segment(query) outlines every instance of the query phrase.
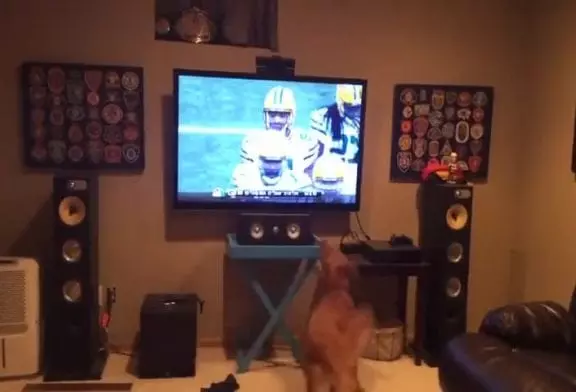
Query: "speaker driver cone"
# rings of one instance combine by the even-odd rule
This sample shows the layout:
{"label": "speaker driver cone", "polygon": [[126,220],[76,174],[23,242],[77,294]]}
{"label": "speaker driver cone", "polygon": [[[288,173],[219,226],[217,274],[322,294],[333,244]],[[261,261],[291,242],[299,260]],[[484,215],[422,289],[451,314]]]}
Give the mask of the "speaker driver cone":
{"label": "speaker driver cone", "polygon": [[461,261],[463,257],[464,253],[464,249],[463,245],[457,242],[453,242],[448,246],[447,251],[447,259],[452,263],[457,263]]}
{"label": "speaker driver cone", "polygon": [[298,239],[300,237],[301,233],[301,226],[295,223],[292,223],[286,226],[286,235],[287,235],[289,239],[294,240]]}
{"label": "speaker driver cone", "polygon": [[79,198],[75,196],[68,196],[61,201],[58,208],[58,214],[61,221],[68,226],[75,226],[81,224],[84,220],[86,216],[86,207],[83,201]]}
{"label": "speaker driver cone", "polygon": [[64,260],[70,263],[76,262],[80,260],[82,255],[82,247],[78,241],[74,239],[69,239],[63,244],[62,249],[62,256]]}
{"label": "speaker driver cone", "polygon": [[63,284],[62,290],[64,298],[67,302],[74,303],[79,302],[82,296],[82,287],[80,283],[76,280],[70,280]]}
{"label": "speaker driver cone", "polygon": [[468,212],[465,206],[461,204],[455,204],[450,206],[446,213],[446,222],[449,228],[456,231],[461,230],[467,225],[469,216]]}
{"label": "speaker driver cone", "polygon": [[258,240],[263,238],[264,234],[264,228],[262,224],[258,223],[252,223],[250,226],[250,236],[254,239]]}
{"label": "speaker driver cone", "polygon": [[462,285],[461,280],[455,277],[453,277],[448,280],[446,287],[446,293],[448,297],[453,298],[457,298],[461,293],[462,289]]}

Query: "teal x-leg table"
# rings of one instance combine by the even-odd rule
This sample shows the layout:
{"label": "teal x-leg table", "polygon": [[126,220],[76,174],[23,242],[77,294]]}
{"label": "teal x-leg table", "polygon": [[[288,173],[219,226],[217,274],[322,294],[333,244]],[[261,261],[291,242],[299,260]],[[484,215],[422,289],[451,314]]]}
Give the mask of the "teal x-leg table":
{"label": "teal x-leg table", "polygon": [[[294,246],[239,245],[234,234],[228,234],[227,239],[227,257],[231,260],[241,261],[242,269],[252,288],[262,302],[270,317],[263,329],[247,351],[237,353],[237,373],[243,373],[249,370],[250,364],[260,353],[266,341],[277,328],[284,340],[290,345],[294,357],[297,361],[301,361],[301,351],[299,341],[285,324],[283,316],[308,277],[315,271],[315,266],[320,254],[319,244]],[[266,261],[271,263],[289,260],[300,260],[300,264],[291,284],[276,309],[272,302],[250,267],[250,262],[255,260]]]}

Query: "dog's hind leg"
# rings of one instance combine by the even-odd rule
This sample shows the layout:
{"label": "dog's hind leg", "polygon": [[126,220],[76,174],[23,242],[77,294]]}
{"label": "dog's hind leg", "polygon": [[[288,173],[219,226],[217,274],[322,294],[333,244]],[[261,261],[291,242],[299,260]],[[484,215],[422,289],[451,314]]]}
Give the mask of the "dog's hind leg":
{"label": "dog's hind leg", "polygon": [[323,368],[320,364],[309,364],[303,368],[305,374],[306,382],[306,392],[326,392],[330,384],[330,380],[328,376]]}

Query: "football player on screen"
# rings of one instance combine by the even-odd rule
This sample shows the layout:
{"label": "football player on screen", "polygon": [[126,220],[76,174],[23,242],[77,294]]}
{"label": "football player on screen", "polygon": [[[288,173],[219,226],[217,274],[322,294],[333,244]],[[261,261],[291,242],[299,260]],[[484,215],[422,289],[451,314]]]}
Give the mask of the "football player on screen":
{"label": "football player on screen", "polygon": [[290,144],[289,140],[279,133],[273,132],[263,132],[260,137],[252,141],[252,146],[257,152],[255,161],[244,161],[237,165],[232,176],[232,182],[235,187],[241,190],[248,191],[279,191],[288,192],[302,190],[307,187],[310,187],[312,182],[311,178],[303,172],[297,171],[291,168],[289,164],[289,158]]}
{"label": "football player on screen", "polygon": [[263,110],[265,129],[279,132],[289,139],[292,133],[292,129],[294,125],[296,114],[296,103],[295,96],[292,90],[288,88],[280,86],[277,86],[268,91],[264,99]]}
{"label": "football player on screen", "polygon": [[358,163],[359,139],[362,105],[362,85],[339,84],[336,89],[336,98],[334,103],[316,110],[312,112],[310,125],[311,131],[317,133],[319,139],[322,145],[320,151],[320,155],[327,153],[340,155],[346,162],[353,163]]}
{"label": "football player on screen", "polygon": [[311,184],[311,168],[319,153],[318,139],[309,137],[308,133],[298,132],[294,129],[296,110],[296,102],[293,90],[280,86],[271,89],[266,95],[263,106],[264,122],[264,132],[252,132],[246,136],[242,142],[241,153],[241,161],[235,170],[233,177],[233,181],[237,187],[248,190],[271,187],[275,189],[289,191],[301,189]]}
{"label": "football player on screen", "polygon": [[[292,170],[304,171],[309,169],[317,158],[319,151],[319,146],[317,138],[310,137],[309,133],[296,130],[294,127],[296,116],[296,102],[294,94],[292,90],[281,86],[277,86],[268,91],[265,97],[263,107],[264,131],[280,133],[290,143],[288,154],[289,165]],[[259,152],[253,147],[259,144],[253,142],[259,138],[259,133],[257,133],[246,136],[242,144],[241,159],[247,161],[255,161]]]}

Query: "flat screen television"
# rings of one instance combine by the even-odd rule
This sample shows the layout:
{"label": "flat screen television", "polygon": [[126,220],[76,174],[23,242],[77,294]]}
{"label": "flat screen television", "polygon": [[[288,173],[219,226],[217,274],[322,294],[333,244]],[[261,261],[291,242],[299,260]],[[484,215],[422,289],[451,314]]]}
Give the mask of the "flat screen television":
{"label": "flat screen television", "polygon": [[361,79],[295,76],[278,78],[254,74],[181,70],[174,70],[175,148],[173,203],[176,209],[282,210],[296,211],[334,210],[357,211],[360,205],[363,141],[367,82]]}

